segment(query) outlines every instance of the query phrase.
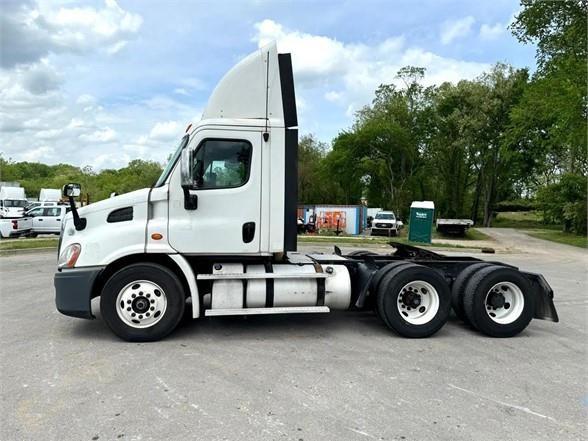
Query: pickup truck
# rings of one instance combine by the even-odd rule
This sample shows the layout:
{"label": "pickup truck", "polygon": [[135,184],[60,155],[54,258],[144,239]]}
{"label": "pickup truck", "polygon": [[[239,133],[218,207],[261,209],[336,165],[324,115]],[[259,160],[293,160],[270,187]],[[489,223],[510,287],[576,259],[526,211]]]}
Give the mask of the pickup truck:
{"label": "pickup truck", "polygon": [[62,221],[65,216],[70,210],[70,206],[60,205],[55,206],[42,206],[33,209],[26,213],[32,220],[32,225],[30,235],[31,237],[35,237],[39,234],[60,234]]}
{"label": "pickup truck", "polygon": [[398,227],[396,217],[393,211],[379,211],[376,215],[372,221],[371,236],[379,235],[392,236],[397,236],[398,232]]}
{"label": "pickup truck", "polygon": [[22,218],[6,219],[0,219],[0,238],[11,238],[23,236],[27,236],[31,234],[32,224],[32,219],[29,217],[20,217]]}

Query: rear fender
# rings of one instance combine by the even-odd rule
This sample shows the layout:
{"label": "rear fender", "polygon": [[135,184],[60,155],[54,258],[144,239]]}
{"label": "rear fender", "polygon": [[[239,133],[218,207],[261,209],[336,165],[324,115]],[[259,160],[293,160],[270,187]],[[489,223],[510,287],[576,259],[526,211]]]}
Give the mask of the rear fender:
{"label": "rear fender", "polygon": [[534,318],[556,322],[558,322],[559,318],[553,302],[554,292],[545,279],[541,274],[526,272],[521,272],[529,279],[532,291],[535,295],[535,305]]}

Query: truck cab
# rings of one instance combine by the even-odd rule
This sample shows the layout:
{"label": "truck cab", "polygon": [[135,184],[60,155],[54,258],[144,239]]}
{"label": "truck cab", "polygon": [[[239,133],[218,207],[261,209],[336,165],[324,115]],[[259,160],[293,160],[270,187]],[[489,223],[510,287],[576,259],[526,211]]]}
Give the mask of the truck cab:
{"label": "truck cab", "polygon": [[[424,337],[436,333],[447,320],[451,306],[451,281],[477,260],[466,258],[451,261],[423,250],[399,245],[394,254],[379,257],[363,251],[345,256],[336,248],[332,254],[302,254],[297,252],[297,161],[298,131],[291,54],[278,54],[275,43],[254,52],[231,69],[214,89],[199,123],[189,126],[157,182],[151,187],[123,194],[77,209],[74,198],[80,195],[80,186],[72,183],[63,187],[63,196],[70,201],[71,211],[63,220],[55,284],[57,309],[67,316],[94,319],[91,300],[99,296],[101,316],[113,332],[127,341],[151,341],[163,338],[176,328],[187,307],[192,317],[232,315],[306,313],[324,313],[335,310],[376,308],[387,326],[403,336]],[[514,289],[501,296],[521,307],[523,300],[535,295],[526,279],[516,276],[524,295]],[[503,331],[514,335],[527,325],[533,310],[531,298],[516,314],[517,325]],[[555,317],[546,288],[538,288],[545,303],[540,317]],[[483,298],[476,308],[485,313]],[[509,269],[501,277],[513,277]]]}
{"label": "truck cab", "polygon": [[4,186],[0,188],[0,218],[8,218],[12,219],[16,218],[20,218],[24,216],[25,207],[27,206],[28,202],[26,198],[24,188],[20,187],[8,187]]}

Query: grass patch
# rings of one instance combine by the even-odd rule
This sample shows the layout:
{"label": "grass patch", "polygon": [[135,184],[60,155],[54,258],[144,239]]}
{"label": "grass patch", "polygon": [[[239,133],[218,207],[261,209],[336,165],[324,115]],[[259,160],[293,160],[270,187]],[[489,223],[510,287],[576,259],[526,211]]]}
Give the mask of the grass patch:
{"label": "grass patch", "polygon": [[486,234],[474,228],[469,228],[467,232],[466,231],[465,239],[468,240],[492,240],[492,238]]}
{"label": "grass patch", "polygon": [[465,236],[449,235],[445,235],[435,230],[433,232],[433,239],[452,240],[457,240],[461,241],[468,240],[475,240],[479,241],[484,240],[492,240],[492,238],[486,234],[474,228],[470,228],[466,231]]}
{"label": "grass patch", "polygon": [[0,242],[0,251],[13,250],[27,249],[40,248],[56,248],[58,244],[58,239],[33,239],[23,238],[23,239],[4,241]]}
{"label": "grass patch", "polygon": [[547,230],[536,230],[527,232],[530,236],[541,239],[555,242],[578,247],[584,248],[588,248],[588,238],[585,236],[576,235],[571,233],[566,233],[561,231]]}
{"label": "grass patch", "polygon": [[543,219],[539,212],[535,211],[527,211],[525,212],[499,212],[496,218],[492,222],[492,227],[503,228],[533,229],[552,230],[561,230],[561,225],[550,225],[543,223]]}

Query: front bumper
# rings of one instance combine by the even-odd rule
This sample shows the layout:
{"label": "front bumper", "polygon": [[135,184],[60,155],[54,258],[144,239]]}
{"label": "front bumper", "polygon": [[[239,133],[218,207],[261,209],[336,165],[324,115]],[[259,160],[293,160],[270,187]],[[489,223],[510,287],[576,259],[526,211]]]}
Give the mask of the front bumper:
{"label": "front bumper", "polygon": [[81,318],[91,319],[95,318],[92,314],[91,307],[91,303],[93,288],[95,281],[104,268],[102,267],[93,267],[89,268],[81,268],[65,269],[56,273],[54,277],[54,284],[56,292],[56,306],[58,311],[65,315]]}

